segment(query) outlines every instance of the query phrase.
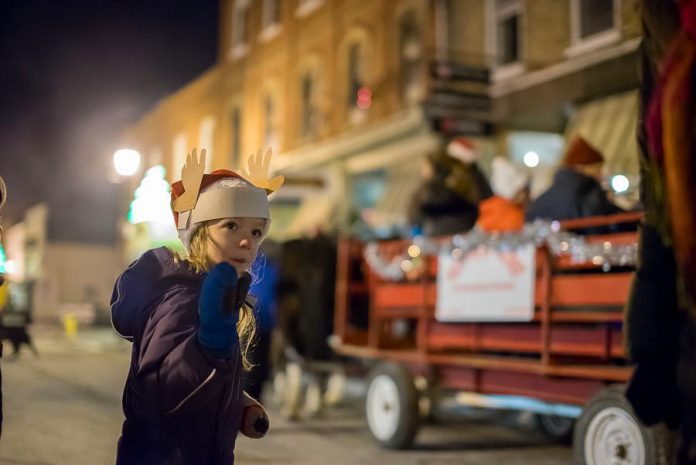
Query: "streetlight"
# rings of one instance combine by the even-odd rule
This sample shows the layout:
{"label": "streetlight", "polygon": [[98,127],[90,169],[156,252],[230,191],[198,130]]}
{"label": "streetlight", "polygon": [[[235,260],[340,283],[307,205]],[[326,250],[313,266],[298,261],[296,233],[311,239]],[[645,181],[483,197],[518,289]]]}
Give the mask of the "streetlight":
{"label": "streetlight", "polygon": [[113,161],[116,172],[121,176],[128,177],[134,175],[138,170],[140,166],[141,157],[139,152],[137,150],[129,149],[118,149],[113,156]]}

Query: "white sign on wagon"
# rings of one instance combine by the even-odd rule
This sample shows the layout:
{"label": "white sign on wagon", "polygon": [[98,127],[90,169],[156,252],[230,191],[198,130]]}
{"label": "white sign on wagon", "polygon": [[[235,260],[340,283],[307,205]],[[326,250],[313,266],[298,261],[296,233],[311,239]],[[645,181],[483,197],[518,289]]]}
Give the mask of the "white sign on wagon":
{"label": "white sign on wagon", "polygon": [[455,259],[447,252],[440,254],[438,261],[437,283],[436,320],[444,322],[508,321],[531,321],[534,315],[535,255],[535,248],[532,243],[509,251],[500,251],[481,246],[469,252],[462,259]]}

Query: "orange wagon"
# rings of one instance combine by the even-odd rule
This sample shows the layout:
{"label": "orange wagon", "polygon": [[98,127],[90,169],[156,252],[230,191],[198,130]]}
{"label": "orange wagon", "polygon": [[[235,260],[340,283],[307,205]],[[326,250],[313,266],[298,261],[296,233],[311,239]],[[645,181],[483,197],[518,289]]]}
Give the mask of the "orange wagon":
{"label": "orange wagon", "polygon": [[[576,264],[567,256],[553,256],[545,246],[536,249],[533,319],[528,322],[482,322],[450,323],[435,320],[438,257],[425,257],[425,272],[415,280],[394,282],[382,279],[367,265],[363,256],[364,245],[353,239],[339,243],[334,330],[339,354],[374,361],[365,404],[368,427],[375,439],[386,448],[407,448],[413,443],[423,416],[423,406],[440,397],[432,393],[444,390],[458,393],[456,398],[469,405],[528,410],[534,411],[541,429],[557,437],[573,437],[576,461],[588,464],[659,464],[657,433],[640,425],[622,394],[622,384],[628,380],[632,370],[625,359],[622,334],[623,312],[632,279],[632,265],[608,270],[592,263]],[[591,218],[562,222],[561,228],[567,230],[639,222],[640,214],[623,214],[609,217]],[[633,231],[586,236],[587,243],[636,244],[637,233]],[[408,245],[404,240],[379,243],[379,254],[388,259],[403,252]]]}

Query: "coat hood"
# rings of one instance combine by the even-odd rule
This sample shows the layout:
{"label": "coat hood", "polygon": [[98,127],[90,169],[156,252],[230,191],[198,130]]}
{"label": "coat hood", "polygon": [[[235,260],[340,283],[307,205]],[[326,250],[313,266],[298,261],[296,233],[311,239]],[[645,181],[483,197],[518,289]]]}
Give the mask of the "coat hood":
{"label": "coat hood", "polygon": [[115,284],[111,300],[111,313],[113,328],[124,338],[132,340],[139,321],[146,321],[151,304],[169,290],[176,287],[198,287],[206,274],[196,273],[184,263],[175,262],[173,253],[164,247],[147,251],[127,268],[118,278]]}

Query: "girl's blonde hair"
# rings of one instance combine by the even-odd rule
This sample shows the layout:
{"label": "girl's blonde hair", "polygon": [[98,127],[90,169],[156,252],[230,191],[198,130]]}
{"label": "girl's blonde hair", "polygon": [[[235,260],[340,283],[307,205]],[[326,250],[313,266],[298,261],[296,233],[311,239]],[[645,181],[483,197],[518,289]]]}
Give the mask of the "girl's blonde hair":
{"label": "girl's blonde hair", "polygon": [[[207,250],[207,246],[209,238],[208,233],[208,226],[212,221],[208,221],[200,224],[196,229],[192,235],[187,255],[175,254],[176,260],[187,264],[197,273],[207,272],[213,264],[208,257]],[[253,310],[249,305],[245,303],[240,310],[239,319],[237,325],[237,330],[239,337],[243,368],[248,371],[254,366],[249,359],[249,352],[255,336],[255,331],[256,323],[253,314]]]}

